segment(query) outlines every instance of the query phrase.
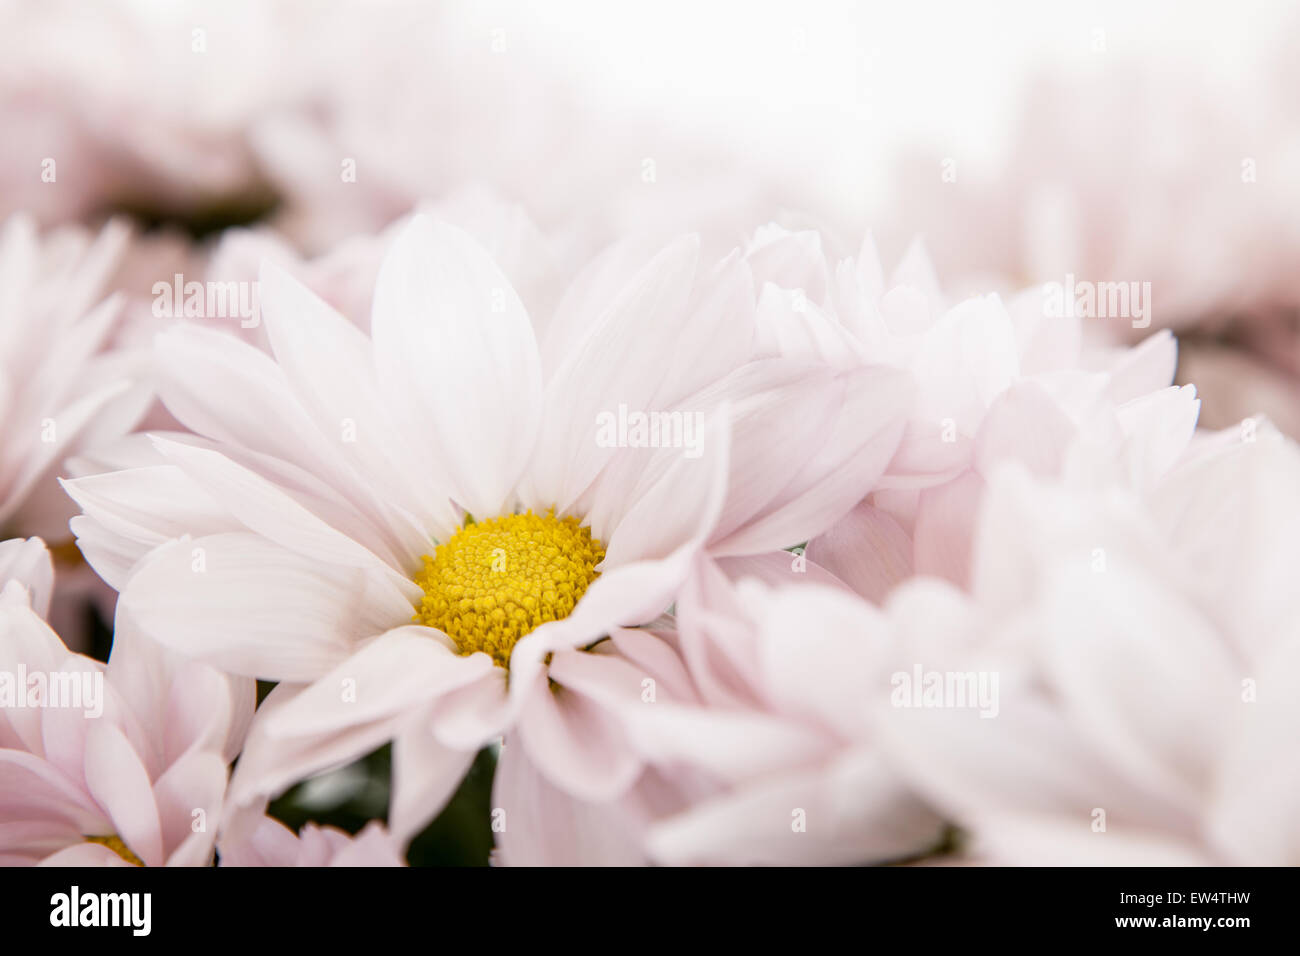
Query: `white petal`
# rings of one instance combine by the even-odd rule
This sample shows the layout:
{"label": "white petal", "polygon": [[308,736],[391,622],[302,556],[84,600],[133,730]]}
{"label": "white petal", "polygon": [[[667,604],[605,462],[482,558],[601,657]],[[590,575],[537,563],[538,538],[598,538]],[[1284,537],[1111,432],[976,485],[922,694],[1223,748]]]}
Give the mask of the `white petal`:
{"label": "white petal", "polygon": [[507,280],[471,238],[450,226],[416,215],[392,245],[377,280],[372,323],[374,344],[381,373],[391,379],[397,392],[422,403],[422,412],[436,433],[430,437],[445,454],[457,501],[474,515],[499,515],[532,454],[541,407],[540,361],[530,320]]}
{"label": "white petal", "polygon": [[600,413],[616,414],[621,404],[634,411],[650,411],[649,404],[662,383],[667,370],[687,358],[678,352],[677,332],[690,314],[685,308],[698,253],[698,241],[691,237],[671,244],[634,277],[609,304],[588,334],[559,366],[547,384],[537,459],[530,470],[531,496],[564,511],[570,508],[617,451],[596,441]]}
{"label": "white petal", "polygon": [[223,534],[194,539],[182,538],[159,548],[140,564],[119,598],[119,615],[127,615],[142,631],[165,645],[234,674],[280,681],[312,680],[346,657],[358,642],[411,619],[412,605],[384,579],[364,570],[312,561],[252,534]]}

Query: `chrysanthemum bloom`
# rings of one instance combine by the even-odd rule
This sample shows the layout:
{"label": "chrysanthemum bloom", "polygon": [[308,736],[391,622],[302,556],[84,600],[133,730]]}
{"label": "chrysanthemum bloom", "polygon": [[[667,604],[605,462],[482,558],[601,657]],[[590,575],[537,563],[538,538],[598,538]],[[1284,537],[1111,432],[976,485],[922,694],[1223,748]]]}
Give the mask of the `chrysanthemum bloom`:
{"label": "chrysanthemum bloom", "polygon": [[916,379],[919,396],[895,459],[861,505],[831,532],[810,542],[806,554],[876,601],[910,573],[937,575],[963,585],[968,579],[973,524],[988,472],[1004,461],[1019,461],[1038,473],[1059,473],[1063,447],[1083,433],[1137,459],[1150,452],[1149,468],[1173,461],[1162,452],[1187,440],[1195,425],[1198,406],[1192,388],[1172,389],[1177,344],[1166,331],[1129,350],[1088,346],[1081,317],[1048,315],[1039,290],[1027,291],[1004,306],[997,296],[976,297],[948,307],[923,249],[915,244],[887,284],[869,236],[857,258],[829,266],[816,233],[790,233],[769,226],[756,237],[748,256],[763,287],[758,306],[761,353],[814,357],[841,369],[867,362],[907,369]]}
{"label": "chrysanthemum bloom", "polygon": [[380,823],[372,822],[354,836],[334,828],[308,824],[297,834],[275,819],[266,816],[251,834],[241,841],[223,841],[219,847],[220,865],[236,867],[399,867],[405,865],[401,853],[393,840]]}
{"label": "chrysanthemum bloom", "polygon": [[86,594],[100,586],[72,548],[67,522],[76,509],[59,487],[55,478],[68,473],[68,457],[125,434],[142,415],[150,397],[144,380],[144,357],[138,350],[113,348],[109,342],[118,324],[122,304],[118,297],[103,298],[108,280],[118,265],[129,232],[119,223],[112,223],[97,236],[73,227],[39,235],[29,219],[14,216],[0,227],[0,538],[39,536],[51,543],[59,560],[58,597],[51,610],[53,620],[73,647],[81,646]]}
{"label": "chrysanthemum bloom", "polygon": [[875,733],[894,768],[973,835],[976,849],[993,861],[1017,864],[1202,864],[1275,865],[1300,863],[1296,807],[1300,784],[1293,761],[1281,759],[1300,728],[1297,678],[1300,649],[1300,605],[1290,572],[1300,557],[1300,450],[1266,426],[1253,422],[1192,450],[1156,484],[1143,492],[1035,479],[1020,468],[995,476],[986,499],[970,597],[936,582],[916,582],[897,591],[887,609],[898,630],[898,671],[998,678],[994,719],[954,698],[921,696],[914,706],[890,706],[883,687],[875,711]]}
{"label": "chrysanthemum bloom", "polygon": [[253,682],[232,681],[206,665],[175,658],[144,638],[119,631],[108,666],[69,651],[38,613],[51,573],[49,559],[39,541],[0,543],[0,573],[17,575],[0,583],[0,865],[209,865],[226,791],[228,766],[237,751],[253,707]]}
{"label": "chrysanthemum bloom", "polygon": [[[250,807],[299,779],[395,740],[391,832],[405,840],[438,810],[481,745],[508,730],[552,780],[591,800],[612,797],[631,783],[635,762],[586,697],[548,676],[548,660],[590,645],[615,627],[648,621],[667,608],[701,547],[725,554],[763,553],[807,539],[847,510],[893,454],[911,396],[907,376],[873,368],[844,373],[782,359],[746,364],[752,337],[751,281],[736,256],[692,287],[696,245],[680,240],[634,271],[625,250],[615,250],[575,282],[538,343],[532,323],[503,275],[474,243],[455,229],[417,216],[394,244],[379,276],[369,337],[272,266],[262,278],[262,314],[274,357],[223,334],[181,327],[160,338],[161,394],[169,410],[200,438],[156,439],[165,462],[67,482],[85,512],[73,525],[88,561],[121,592],[120,616],[174,648],[235,673],[282,682],[262,706],[231,786],[235,800]],[[648,433],[648,412],[681,416]]]}

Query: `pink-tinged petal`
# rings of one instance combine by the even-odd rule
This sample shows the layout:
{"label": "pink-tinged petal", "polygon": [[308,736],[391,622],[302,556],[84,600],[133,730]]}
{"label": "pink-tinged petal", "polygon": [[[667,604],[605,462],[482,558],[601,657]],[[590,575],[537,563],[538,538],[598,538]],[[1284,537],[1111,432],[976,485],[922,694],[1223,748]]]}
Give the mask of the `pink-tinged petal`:
{"label": "pink-tinged petal", "polygon": [[971,470],[960,477],[940,486],[922,491],[920,498],[913,536],[913,559],[916,573],[942,577],[964,588],[970,577],[974,536],[985,486],[984,480]]}
{"label": "pink-tinged petal", "polygon": [[941,839],[944,823],[917,800],[879,758],[867,752],[854,752],[832,763],[785,772],[744,785],[653,826],[645,841],[652,860],[671,865],[703,864],[826,865],[883,862],[916,855],[936,845]]}
{"label": "pink-tinged petal", "polygon": [[1150,490],[1185,453],[1194,433],[1200,409],[1200,400],[1196,398],[1195,386],[1170,387],[1127,403],[1115,411],[1126,436],[1122,455],[1129,481],[1139,490]]}
{"label": "pink-tinged petal", "polygon": [[442,450],[457,502],[474,515],[500,514],[532,454],[538,426],[542,394],[540,360],[530,319],[506,278],[470,237],[446,224],[421,215],[413,217],[390,248],[377,280],[371,328],[379,372],[393,384],[394,394],[409,396],[434,431],[430,438]]}
{"label": "pink-tinged petal", "polygon": [[752,653],[760,665],[769,709],[812,726],[823,728],[845,741],[862,741],[869,736],[869,704],[866,687],[886,685],[887,657],[895,648],[894,635],[881,612],[844,588],[826,589],[813,585],[768,590],[754,581],[745,581],[737,588],[740,602],[754,614],[756,634]]}
{"label": "pink-tinged petal", "polygon": [[[85,317],[76,323],[75,333],[56,338],[50,345],[51,352],[43,365],[55,375],[65,378],[61,386],[55,386],[45,393],[51,408],[63,403],[84,383],[67,375],[68,370],[89,371],[93,366],[96,353],[100,353],[122,314],[126,295],[120,292],[115,292],[88,312]],[[34,385],[38,390],[44,385],[54,385],[47,381],[38,381]]]}
{"label": "pink-tinged petal", "polygon": [[78,655],[69,654],[56,669],[60,680],[70,680],[71,693],[80,695],[80,700],[71,700],[76,706],[45,707],[41,712],[41,749],[47,761],[58,767],[75,780],[82,780],[88,729],[103,720],[116,721],[122,710],[120,695],[106,682],[102,674],[103,667],[97,661]]}
{"label": "pink-tinged petal", "polygon": [[976,424],[979,413],[1016,380],[1020,374],[1019,355],[1010,318],[996,295],[967,299],[943,315],[929,330],[912,369],[921,385],[921,408],[927,411],[943,411],[957,419],[959,425]]}
{"label": "pink-tinged petal", "polygon": [[721,262],[707,275],[701,276],[688,307],[688,317],[677,338],[677,360],[670,365],[651,403],[650,408],[673,408],[692,394],[705,388],[748,361],[752,355],[755,318],[754,285],[750,269],[737,250]]}
{"label": "pink-tinged petal", "polygon": [[943,298],[938,275],[924,240],[918,237],[910,242],[902,258],[897,264],[890,277],[890,286],[901,286],[913,288],[923,294],[935,309],[942,308]]}
{"label": "pink-tinged petal", "polygon": [[167,465],[125,469],[61,482],[64,489],[82,509],[85,514],[72,519],[71,526],[88,561],[115,590],[123,590],[132,567],[153,548],[173,538],[187,534],[198,536],[243,530],[240,522],[175,466]]}
{"label": "pink-tinged petal", "polygon": [[38,538],[16,539],[0,542],[0,588],[10,581],[18,581],[27,589],[33,610],[44,619],[48,614],[50,597],[52,592],[54,575],[52,561],[43,541]]}
{"label": "pink-tinged petal", "polygon": [[[77,546],[90,569],[114,592],[120,590],[129,576],[131,568],[146,554],[149,549],[108,531],[92,519],[81,514],[70,519],[69,527],[76,540]],[[106,618],[112,615],[106,612]]]}
{"label": "pink-tinged petal", "polygon": [[507,672],[501,668],[493,668],[476,681],[447,693],[434,703],[430,725],[435,738],[450,750],[477,750],[487,742],[499,737],[511,724],[518,710],[518,701],[509,695],[507,689]]}
{"label": "pink-tinged petal", "polygon": [[1147,867],[1210,866],[1217,863],[1191,840],[1180,841],[1154,828],[1150,829],[1108,826],[1105,832],[1095,832],[1084,822],[1062,815],[998,814],[979,821],[975,830],[972,851],[990,864],[1018,866],[1136,866]]}
{"label": "pink-tinged petal", "polygon": [[879,330],[874,323],[868,325],[869,334],[876,340],[878,346],[887,349],[896,349],[897,345],[890,342],[890,337],[904,339],[924,334],[930,324],[933,315],[941,314],[941,310],[931,311],[930,303],[922,292],[910,286],[896,286],[880,297],[879,306],[879,321],[887,334],[883,342],[878,338]]}
{"label": "pink-tinged petal", "polygon": [[1241,680],[1253,679],[1256,696],[1249,700],[1244,693],[1225,715],[1232,727],[1231,742],[1218,772],[1208,828],[1209,841],[1218,848],[1224,860],[1243,865],[1292,865],[1300,856],[1300,832],[1296,825],[1295,807],[1300,804],[1300,767],[1295,760],[1278,758],[1293,748],[1295,729],[1300,726],[1300,697],[1295,676],[1300,672],[1300,643],[1292,641],[1281,644],[1272,655],[1260,662],[1259,670],[1242,676]]}
{"label": "pink-tinged petal", "polygon": [[1082,332],[1082,320],[1077,316],[1055,316],[1047,314],[1044,289],[1040,287],[1027,290],[1011,298],[1008,303],[1008,310],[1017,325],[1017,336],[1020,343],[1021,371],[1026,377],[1047,373],[1078,368],[1080,363]]}
{"label": "pink-tinged petal", "polygon": [[908,422],[894,459],[890,462],[887,474],[880,479],[879,486],[883,489],[910,489],[926,487],[950,479],[967,467],[973,454],[974,442],[972,435],[964,430],[964,425],[947,412],[918,414]]}
{"label": "pink-tinged petal", "polygon": [[757,704],[753,690],[762,682],[754,652],[753,629],[749,609],[742,605],[736,590],[713,558],[701,557],[694,565],[677,601],[677,644],[693,681],[704,701],[719,709],[729,707],[745,709]]}
{"label": "pink-tinged petal", "polygon": [[660,637],[649,630],[618,628],[611,633],[611,641],[619,653],[634,667],[638,668],[645,677],[655,681],[655,700],[662,696],[668,699],[692,703],[698,703],[696,692],[684,663],[677,651]]}
{"label": "pink-tinged petal", "polygon": [[[827,368],[781,359],[768,359],[748,364],[707,390],[687,400],[683,405],[714,413],[723,406],[728,409],[732,431],[727,493],[722,514],[712,537],[714,546],[766,514],[766,510],[822,450],[833,433],[844,388]],[[802,543],[802,539],[759,547],[754,550],[770,550]]]}
{"label": "pink-tinged petal", "polygon": [[307,824],[298,835],[272,817],[263,817],[248,838],[238,841],[224,840],[220,848],[222,866],[243,867],[311,867],[334,866],[350,867],[403,866],[404,862],[395,841],[378,822],[372,822],[353,837],[333,828]]}
{"label": "pink-tinged petal", "polygon": [[[60,639],[40,616],[27,605],[27,591],[17,582],[11,582],[0,590],[0,672],[12,676],[15,693],[26,695],[29,688],[17,686],[17,674],[24,669],[30,675],[38,672],[49,674],[58,670],[68,661],[84,661],[89,667],[98,668],[94,662],[70,655]],[[0,746],[26,750],[39,755],[45,754],[42,742],[44,712],[41,708],[7,707],[0,710]]]}
{"label": "pink-tinged petal", "polygon": [[253,534],[223,534],[189,540],[182,538],[158,549],[139,565],[119,600],[118,613],[164,645],[236,675],[294,682],[313,680],[347,657],[357,642],[410,619],[412,605],[386,579],[363,569],[328,564],[295,554]]}
{"label": "pink-tinged petal", "polygon": [[195,750],[183,755],[169,766],[154,783],[154,794],[160,817],[164,849],[170,865],[199,866],[209,863],[222,811],[223,800],[228,780],[228,764],[219,753]]}
{"label": "pink-tinged petal", "polygon": [[9,822],[41,822],[74,826],[81,832],[89,832],[105,823],[103,811],[93,803],[89,795],[64,773],[40,758],[29,753],[12,750],[0,750],[0,819]]}
{"label": "pink-tinged petal", "polygon": [[714,554],[756,553],[800,544],[825,531],[874,488],[898,446],[904,430],[904,421],[913,401],[913,383],[908,375],[884,368],[865,368],[841,375],[842,401],[833,418],[833,429],[824,442],[794,475],[790,483],[742,529],[710,544]]}
{"label": "pink-tinged petal", "polygon": [[886,288],[879,252],[872,233],[868,231],[864,236],[856,258],[853,263],[856,282],[861,294],[873,300],[878,297]]}
{"label": "pink-tinged petal", "polygon": [[[1049,679],[1075,723],[1119,769],[1161,793],[1169,803],[1195,813],[1220,755],[1226,753],[1230,740],[1222,715],[1240,705],[1241,669],[1207,620],[1182,599],[1139,568],[1112,554],[1104,573],[1061,570],[1047,586],[1043,639]],[[1126,677],[1121,682],[1113,679],[1117,667]]]}
{"label": "pink-tinged petal", "polygon": [[123,396],[131,390],[130,382],[118,381],[103,387],[77,400],[51,417],[54,423],[55,441],[34,443],[17,461],[19,467],[10,475],[0,475],[5,494],[3,502],[0,506],[0,521],[7,524],[38,482],[50,477],[53,468],[67,457],[71,448],[83,435],[108,403]]}
{"label": "pink-tinged petal", "polygon": [[1166,329],[1153,334],[1136,347],[1123,352],[1119,361],[1111,371],[1108,395],[1114,403],[1121,404],[1167,387],[1172,383],[1177,363],[1177,343],[1170,330]]}
{"label": "pink-tinged petal", "polygon": [[33,865],[70,846],[80,844],[84,841],[81,828],[68,821],[37,820],[33,821],[16,821],[0,823],[0,867]]}
{"label": "pink-tinged petal", "polygon": [[742,781],[790,767],[817,761],[829,753],[833,743],[824,733],[754,710],[730,710],[714,707],[698,707],[660,701],[645,707],[639,719],[627,719],[625,727],[634,747],[646,760],[662,766],[682,762],[700,768],[719,781]]}
{"label": "pink-tinged petal", "polygon": [[455,749],[444,746],[433,733],[428,718],[413,722],[396,737],[393,744],[392,786],[388,818],[393,840],[404,845],[420,832],[443,808],[454,793],[474,759],[475,748]]}
{"label": "pink-tinged petal", "polygon": [[794,584],[815,584],[830,588],[847,589],[846,583],[821,565],[808,559],[806,554],[783,551],[774,551],[760,554],[718,558],[716,562],[729,579],[735,582],[751,577],[773,587]]}
{"label": "pink-tinged petal", "polygon": [[225,755],[228,763],[237,755],[256,703],[256,682],[249,678],[230,678],[208,665],[174,654],[140,632],[126,616],[118,624],[106,676],[112,692],[121,697],[120,723],[154,777],[191,750],[204,750]]}
{"label": "pink-tinged petal", "polygon": [[545,330],[539,336],[545,382],[549,381],[568,358],[580,349],[584,341],[612,303],[662,249],[662,241],[654,236],[636,235],[612,243],[583,267],[565,289],[552,317],[533,315],[534,325]]}
{"label": "pink-tinged petal", "polygon": [[1234,637],[1235,645],[1261,674],[1259,661],[1270,652],[1272,646],[1300,637],[1300,590],[1293,586],[1295,568],[1300,562],[1300,451],[1291,443],[1261,429],[1250,442],[1237,441],[1221,453],[1174,470],[1147,500],[1150,513],[1174,551],[1185,557],[1185,571],[1195,593],[1205,596],[1207,606],[1233,609],[1217,623]]}
{"label": "pink-tinged petal", "polygon": [[385,832],[382,826],[376,822],[371,822],[346,844],[336,851],[329,865],[337,867],[400,867],[405,865],[395,837]]}
{"label": "pink-tinged petal", "polygon": [[788,290],[768,283],[763,286],[756,308],[755,357],[784,357],[822,363],[837,371],[849,369],[863,363],[866,357],[862,348],[846,328],[836,319],[808,300],[802,290]]}
{"label": "pink-tinged petal", "polygon": [[397,627],[371,640],[276,712],[273,721],[262,722],[261,733],[281,737],[333,732],[401,716],[410,709],[429,702],[450,691],[474,683],[491,672],[495,666],[486,654],[463,656],[451,649],[449,639],[436,630],[416,625]]}
{"label": "pink-tinged petal", "polygon": [[[731,465],[731,433],[724,409],[706,421],[699,436],[699,457],[687,457],[678,449],[662,449],[655,453],[633,490],[620,481],[617,487],[602,488],[602,492],[616,497],[620,491],[632,501],[612,529],[603,528],[598,519],[593,520],[593,533],[607,541],[606,556],[601,568],[603,574],[629,564],[667,560],[681,551],[700,547],[712,535],[721,516]],[[621,623],[641,623],[640,619]]]}
{"label": "pink-tinged petal", "polygon": [[882,603],[893,587],[912,574],[913,544],[909,536],[892,516],[867,502],[862,502],[824,533],[809,541],[805,554],[811,564],[819,566],[861,596],[876,604]]}
{"label": "pink-tinged petal", "polygon": [[553,504],[559,512],[568,511],[619,450],[597,442],[600,415],[617,414],[620,404],[633,411],[652,411],[649,406],[668,370],[687,358],[679,353],[678,333],[690,315],[686,306],[698,255],[698,240],[688,236],[668,246],[619,291],[574,350],[563,359],[547,383],[536,456],[529,472],[529,498]]}
{"label": "pink-tinged petal", "polygon": [[1076,432],[1075,426],[1041,386],[1033,382],[1024,382],[1013,386],[995,400],[982,422],[974,450],[974,468],[987,478],[998,465],[1010,461],[1020,462],[1033,474],[1043,477],[1053,477],[1060,474],[1066,448]]}
{"label": "pink-tinged petal", "polygon": [[1054,483],[1039,483],[1021,469],[1015,466],[1002,470],[988,486],[981,507],[971,587],[981,606],[993,615],[1016,614],[1024,608],[1031,595],[1037,593],[1046,572],[1066,558],[1065,563],[1086,574],[1105,569],[1111,555],[1137,555],[1146,567],[1157,567],[1168,560],[1168,549],[1149,522],[1139,519],[1131,499],[1080,496]]}
{"label": "pink-tinged petal", "polygon": [[271,817],[263,817],[246,838],[232,841],[223,835],[218,847],[220,865],[231,867],[263,867],[295,865],[299,853],[300,841],[296,834],[281,822]]}
{"label": "pink-tinged petal", "polygon": [[411,721],[421,718],[428,729],[432,703],[441,696],[485,678],[496,667],[486,655],[459,656],[447,648],[431,629],[407,625],[379,636],[311,685],[292,695],[282,695],[270,710],[266,701],[255,719],[230,788],[230,799],[243,807],[284,790],[292,783],[359,757],[396,736]]}
{"label": "pink-tinged petal", "polygon": [[910,663],[958,659],[967,654],[984,639],[990,621],[980,606],[972,604],[969,595],[941,579],[930,577],[913,577],[892,592],[883,608],[891,623],[896,659]]}
{"label": "pink-tinged petal", "polygon": [[917,662],[927,669],[987,670],[999,673],[997,718],[983,718],[980,709],[894,706],[888,700],[892,687],[882,686],[873,722],[873,741],[890,763],[925,799],[955,822],[968,826],[993,813],[1063,813],[1088,829],[1094,808],[1125,808],[1124,812],[1107,811],[1112,823],[1125,826],[1186,825],[1189,819],[1121,775],[1057,711],[1055,703],[993,661],[970,665],[964,658],[942,661],[929,658]]}
{"label": "pink-tinged petal", "polygon": [[758,282],[772,283],[785,290],[802,290],[811,302],[824,303],[829,283],[826,257],[822,247],[820,234],[812,230],[793,232],[772,223],[757,230],[746,257]]}
{"label": "pink-tinged petal", "polygon": [[607,710],[617,713],[630,706],[640,706],[640,675],[622,660],[578,651],[557,651],[550,666],[551,680],[558,684],[532,693],[521,715],[513,740],[528,750],[531,760],[554,785],[588,802],[601,803],[615,798],[627,789],[640,773],[641,763]]}
{"label": "pink-tinged petal", "polygon": [[85,767],[87,785],[90,792],[107,813],[116,835],[148,866],[161,866],[165,860],[160,817],[148,772],[119,728],[96,721],[87,731]]}
{"label": "pink-tinged petal", "polygon": [[347,834],[337,828],[308,823],[302,827],[298,835],[298,851],[293,866],[320,867],[329,864],[335,854],[347,844],[349,838]]}
{"label": "pink-tinged petal", "polygon": [[512,737],[501,750],[493,783],[493,810],[499,862],[507,866],[581,866],[640,865],[645,861],[636,837],[644,823],[626,803],[617,800],[598,805],[583,801],[554,786],[538,769],[524,746]]}
{"label": "pink-tinged petal", "polygon": [[128,867],[134,865],[121,857],[113,850],[101,844],[83,842],[60,851],[42,860],[39,865],[47,867]]}

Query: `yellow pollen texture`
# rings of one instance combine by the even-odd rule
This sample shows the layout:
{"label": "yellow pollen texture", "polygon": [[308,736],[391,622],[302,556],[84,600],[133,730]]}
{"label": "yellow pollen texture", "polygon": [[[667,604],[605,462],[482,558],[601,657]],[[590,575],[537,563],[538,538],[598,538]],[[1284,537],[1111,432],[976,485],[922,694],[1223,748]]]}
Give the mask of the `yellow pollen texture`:
{"label": "yellow pollen texture", "polygon": [[110,849],[125,861],[139,867],[144,867],[144,862],[129,849],[119,836],[113,835],[107,836],[86,836],[86,842],[100,844]]}
{"label": "yellow pollen texture", "polygon": [[424,567],[413,579],[425,592],[413,620],[445,632],[465,656],[482,650],[505,668],[516,641],[544,623],[568,617],[598,573],[595,569],[605,556],[604,545],[573,517],[556,518],[552,513],[537,515],[530,511],[466,525],[423,559]]}

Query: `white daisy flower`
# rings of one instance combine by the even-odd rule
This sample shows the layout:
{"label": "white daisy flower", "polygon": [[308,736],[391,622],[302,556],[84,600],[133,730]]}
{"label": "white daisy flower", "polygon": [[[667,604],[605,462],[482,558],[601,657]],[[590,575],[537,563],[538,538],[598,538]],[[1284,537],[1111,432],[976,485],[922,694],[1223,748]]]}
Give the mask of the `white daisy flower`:
{"label": "white daisy flower", "polygon": [[[231,787],[235,801],[250,808],[299,779],[395,740],[391,832],[406,840],[441,807],[480,746],[506,732],[552,779],[588,798],[610,798],[627,787],[638,771],[638,760],[600,720],[586,694],[551,683],[547,660],[597,643],[611,628],[649,621],[670,605],[696,553],[759,554],[806,540],[849,509],[894,453],[910,403],[910,380],[887,369],[833,373],[824,366],[777,359],[748,363],[753,331],[751,281],[737,256],[692,285],[697,244],[680,239],[634,271],[626,247],[613,250],[575,283],[537,341],[533,324],[504,276],[467,235],[417,216],[392,246],[378,278],[369,337],[272,265],[262,273],[262,313],[273,356],[228,336],[186,325],[160,337],[161,394],[170,412],[197,436],[154,438],[163,459],[66,483],[85,513],[73,525],[89,562],[120,591],[119,616],[170,646],[235,673],[281,682],[260,711]],[[628,411],[670,415],[652,433]]]}

